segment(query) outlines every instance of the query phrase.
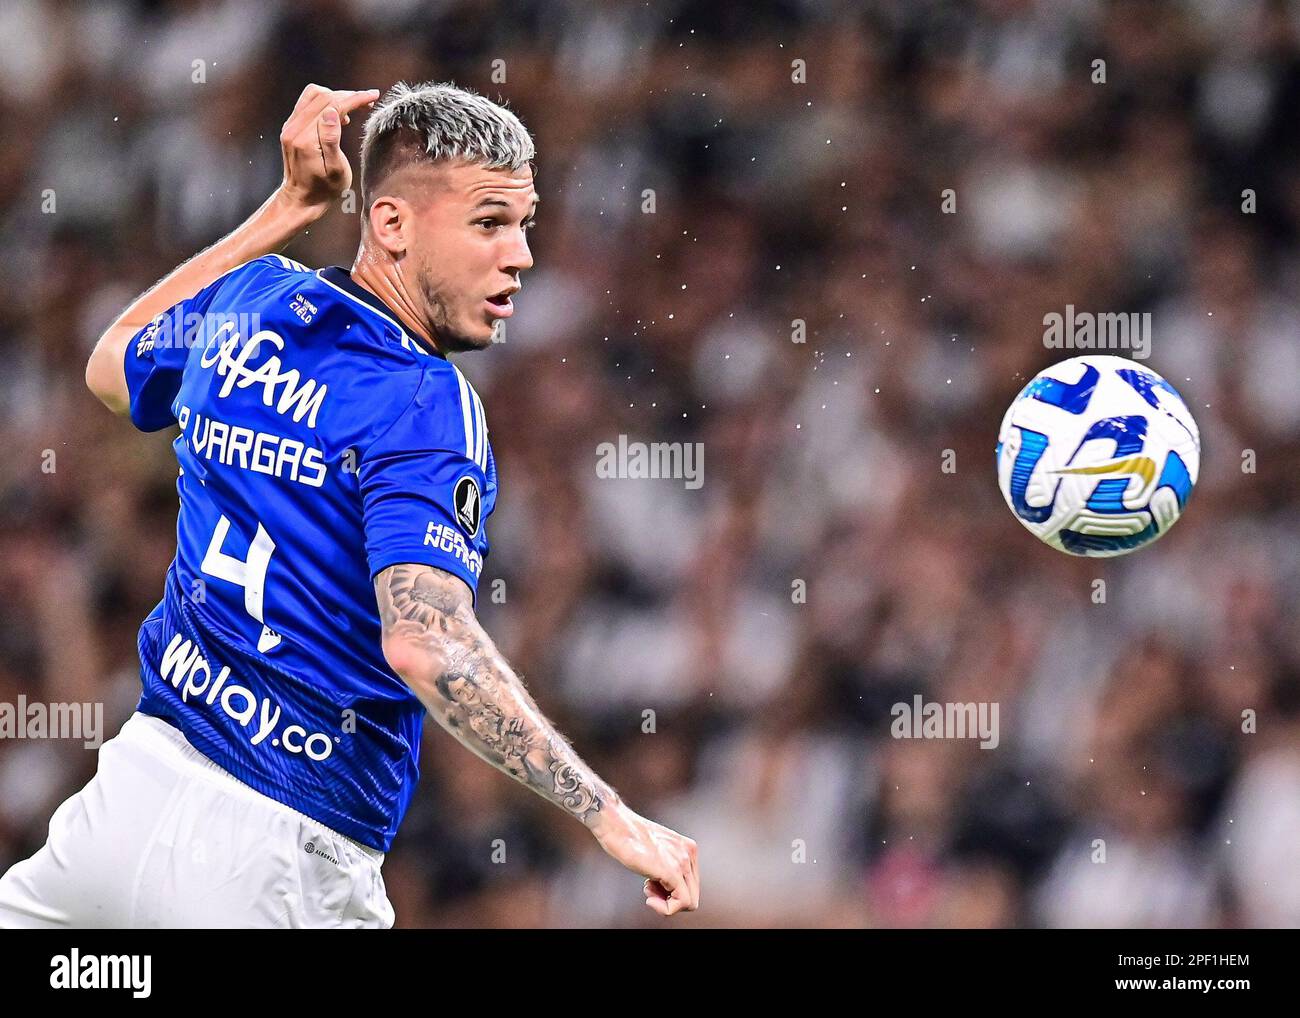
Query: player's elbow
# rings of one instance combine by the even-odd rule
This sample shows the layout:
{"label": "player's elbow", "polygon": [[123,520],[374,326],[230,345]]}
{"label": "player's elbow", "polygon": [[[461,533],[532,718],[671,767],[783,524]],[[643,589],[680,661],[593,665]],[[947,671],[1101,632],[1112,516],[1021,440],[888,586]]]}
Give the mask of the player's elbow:
{"label": "player's elbow", "polygon": [[86,362],[84,377],[86,386],[96,397],[102,401],[104,397],[102,394],[105,390],[102,361],[100,354],[100,348],[98,344]]}
{"label": "player's elbow", "polygon": [[442,641],[426,638],[416,641],[407,636],[398,634],[386,634],[382,643],[382,650],[389,667],[418,694],[431,687],[445,669],[450,656],[449,649],[443,645]]}
{"label": "player's elbow", "polygon": [[405,680],[415,667],[415,658],[414,651],[403,638],[385,635],[382,644],[382,650],[386,661],[394,673]]}
{"label": "player's elbow", "polygon": [[106,335],[97,344],[87,361],[84,375],[87,388],[114,413],[123,414],[129,410],[129,399],[123,366],[111,355],[115,344],[110,342],[110,337]]}

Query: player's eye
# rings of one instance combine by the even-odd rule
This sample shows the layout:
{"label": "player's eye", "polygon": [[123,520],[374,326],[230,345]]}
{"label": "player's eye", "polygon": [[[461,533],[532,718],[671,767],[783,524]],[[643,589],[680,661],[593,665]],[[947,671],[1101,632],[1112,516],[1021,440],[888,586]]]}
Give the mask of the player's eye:
{"label": "player's eye", "polygon": [[[473,225],[480,226],[489,231],[498,227],[503,227],[510,224],[502,220],[490,217],[474,221]],[[535,220],[530,218],[521,222],[521,227],[525,230],[531,230],[535,224]]]}

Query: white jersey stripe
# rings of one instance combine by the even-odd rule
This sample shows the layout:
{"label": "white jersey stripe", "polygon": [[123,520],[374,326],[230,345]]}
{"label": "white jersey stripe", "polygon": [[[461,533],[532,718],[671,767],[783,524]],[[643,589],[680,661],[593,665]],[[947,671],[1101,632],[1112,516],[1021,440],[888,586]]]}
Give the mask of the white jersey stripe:
{"label": "white jersey stripe", "polygon": [[474,458],[474,446],[473,426],[471,422],[471,403],[468,391],[469,387],[467,381],[459,369],[453,366],[459,385],[459,392],[466,440],[465,455],[469,458]]}
{"label": "white jersey stripe", "polygon": [[475,405],[477,429],[477,439],[474,457],[480,468],[486,471],[486,431],[485,412],[480,398],[475,390],[471,386],[470,391]]}
{"label": "white jersey stripe", "polygon": [[306,265],[282,255],[278,253],[272,252],[273,257],[277,259],[283,268],[290,271],[304,272],[308,272],[312,271]]}

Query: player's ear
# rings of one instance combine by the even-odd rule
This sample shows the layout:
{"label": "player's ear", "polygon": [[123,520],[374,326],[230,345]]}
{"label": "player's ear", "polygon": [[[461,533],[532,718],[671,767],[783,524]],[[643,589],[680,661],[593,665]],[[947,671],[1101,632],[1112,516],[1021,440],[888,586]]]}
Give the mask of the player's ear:
{"label": "player's ear", "polygon": [[389,196],[380,196],[371,203],[368,213],[368,223],[371,235],[379,245],[395,257],[404,255],[409,245],[410,208],[408,204],[400,198]]}

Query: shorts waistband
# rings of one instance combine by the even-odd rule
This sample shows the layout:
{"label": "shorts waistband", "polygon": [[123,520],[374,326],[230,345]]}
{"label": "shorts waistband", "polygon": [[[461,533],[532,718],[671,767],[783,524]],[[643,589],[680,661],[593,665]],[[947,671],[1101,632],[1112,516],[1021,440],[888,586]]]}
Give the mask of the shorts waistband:
{"label": "shorts waistband", "polygon": [[131,737],[164,756],[179,759],[199,768],[218,781],[229,784],[240,793],[252,795],[276,808],[289,812],[317,826],[353,846],[378,864],[382,863],[385,853],[341,833],[318,820],[270,797],[243,782],[191,745],[180,730],[166,720],[136,711],[125,722],[120,734],[130,733]]}

